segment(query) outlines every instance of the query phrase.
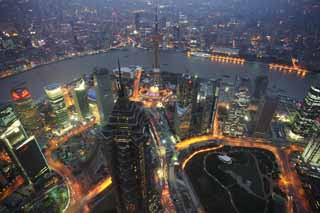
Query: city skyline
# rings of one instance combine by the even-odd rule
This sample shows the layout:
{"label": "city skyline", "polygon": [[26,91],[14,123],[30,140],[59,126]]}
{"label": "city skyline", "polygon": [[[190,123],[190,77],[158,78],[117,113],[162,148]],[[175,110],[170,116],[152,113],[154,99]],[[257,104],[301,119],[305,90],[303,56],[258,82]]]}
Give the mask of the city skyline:
{"label": "city skyline", "polygon": [[319,26],[320,3],[314,0],[287,0],[262,2],[255,0],[150,0],[89,1],[85,0],[23,0],[19,1],[1,0],[0,8],[0,212],[55,212],[59,213],[146,212],[203,212],[250,213],[269,212],[308,213],[320,211],[320,143],[318,138],[320,131],[320,50]]}

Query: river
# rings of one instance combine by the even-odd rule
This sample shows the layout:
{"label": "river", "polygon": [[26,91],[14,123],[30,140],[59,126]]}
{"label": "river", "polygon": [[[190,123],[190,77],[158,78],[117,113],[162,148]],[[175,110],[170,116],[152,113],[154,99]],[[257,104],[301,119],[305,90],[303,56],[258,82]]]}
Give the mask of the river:
{"label": "river", "polygon": [[[152,58],[153,55],[151,51],[131,48],[127,50],[115,50],[107,53],[96,55],[75,58],[39,67],[29,71],[4,79],[0,80],[0,101],[6,101],[10,98],[9,94],[11,89],[19,85],[25,86],[29,88],[34,99],[38,99],[44,95],[44,86],[53,83],[66,83],[78,77],[82,74],[91,73],[94,67],[106,67],[113,70],[117,65],[117,58],[119,57],[121,62],[121,66],[138,65],[142,66],[147,70],[151,69],[153,59]],[[197,73],[200,77],[207,78],[222,78],[225,76],[230,76],[230,82],[237,74],[241,77],[247,77],[253,79],[258,75],[265,74],[269,76],[269,88],[278,91],[282,94],[298,98],[303,98],[316,75],[308,75],[303,78],[294,73],[286,73],[279,71],[269,71],[268,67],[264,64],[252,62],[242,65],[214,62],[208,59],[195,57],[189,58],[182,53],[176,52],[170,52],[164,51],[160,53],[161,70],[177,73],[181,73],[187,70],[191,73]]]}

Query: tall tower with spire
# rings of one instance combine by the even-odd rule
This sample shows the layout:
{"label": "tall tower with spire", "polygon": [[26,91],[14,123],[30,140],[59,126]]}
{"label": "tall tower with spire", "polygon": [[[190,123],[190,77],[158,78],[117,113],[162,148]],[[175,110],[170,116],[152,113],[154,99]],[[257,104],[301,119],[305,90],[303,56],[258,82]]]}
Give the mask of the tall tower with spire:
{"label": "tall tower with spire", "polygon": [[156,9],[155,16],[155,23],[154,32],[152,37],[154,50],[154,60],[153,64],[154,84],[156,85],[160,85],[160,79],[161,81],[159,58],[159,44],[161,40],[161,36],[159,32],[159,28],[158,13],[158,2],[159,1],[155,0]]}
{"label": "tall tower with spire", "polygon": [[117,209],[119,213],[134,213],[139,212],[143,213],[148,212],[148,201],[147,196],[148,192],[147,188],[146,167],[147,162],[145,160],[146,150],[148,142],[150,139],[148,128],[148,119],[142,107],[141,107],[135,102],[130,101],[126,94],[124,87],[121,81],[121,75],[120,64],[118,60],[119,73],[118,86],[118,98],[109,117],[109,121],[102,131],[105,138],[105,145],[106,155],[109,162],[117,205]]}

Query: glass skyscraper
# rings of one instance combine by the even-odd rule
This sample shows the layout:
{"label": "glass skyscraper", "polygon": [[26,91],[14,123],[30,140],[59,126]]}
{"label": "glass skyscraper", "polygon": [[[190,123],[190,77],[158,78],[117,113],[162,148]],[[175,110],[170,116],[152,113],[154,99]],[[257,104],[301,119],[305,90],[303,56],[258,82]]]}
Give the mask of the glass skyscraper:
{"label": "glass skyscraper", "polygon": [[94,76],[94,80],[96,88],[97,105],[99,110],[100,118],[100,123],[103,124],[107,123],[108,121],[109,114],[111,113],[114,103],[114,101],[112,93],[112,83],[111,74],[108,69],[102,68],[100,69],[95,69]]}
{"label": "glass skyscraper", "polygon": [[74,98],[76,111],[81,119],[83,120],[90,117],[89,105],[88,100],[88,94],[87,96],[88,90],[85,82],[83,79],[79,79],[76,83],[76,85],[73,90],[73,96]]}
{"label": "glass skyscraper", "polygon": [[70,124],[69,118],[66,106],[63,92],[61,86],[57,84],[52,84],[44,88],[46,93],[53,111],[56,117],[56,123],[57,127],[61,128],[65,128],[69,126]]}
{"label": "glass skyscraper", "polygon": [[145,155],[147,142],[149,141],[149,137],[147,117],[144,112],[143,109],[134,102],[129,101],[127,97],[119,97],[110,115],[109,122],[103,132],[106,139],[107,158],[109,159],[109,164],[111,168],[111,172],[117,203],[117,210],[122,213],[126,212],[147,212],[147,188]]}

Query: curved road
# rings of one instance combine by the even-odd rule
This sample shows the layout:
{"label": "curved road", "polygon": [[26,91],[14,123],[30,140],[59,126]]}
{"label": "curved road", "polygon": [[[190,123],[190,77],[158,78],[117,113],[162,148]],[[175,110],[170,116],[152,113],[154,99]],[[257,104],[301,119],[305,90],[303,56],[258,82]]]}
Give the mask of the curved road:
{"label": "curved road", "polygon": [[112,182],[111,177],[107,177],[100,182],[94,186],[85,194],[81,183],[72,173],[71,169],[58,160],[53,159],[52,156],[53,152],[58,149],[60,145],[68,141],[72,136],[77,135],[87,130],[96,124],[94,120],[84,125],[77,128],[73,129],[65,135],[59,138],[50,140],[48,144],[48,148],[46,149],[45,153],[49,166],[60,175],[65,178],[67,184],[70,191],[71,197],[70,204],[67,209],[66,212],[70,213],[89,212],[90,210],[87,204],[92,199],[103,191],[110,187]]}
{"label": "curved road", "polygon": [[[242,147],[255,148],[264,149],[269,151],[273,153],[275,157],[281,173],[280,181],[279,184],[287,194],[287,208],[289,213],[294,213],[294,201],[296,202],[296,206],[299,212],[310,213],[310,207],[305,195],[300,179],[297,174],[295,170],[290,166],[289,159],[290,152],[302,150],[296,146],[292,146],[288,147],[286,151],[282,152],[276,147],[269,144],[267,140],[262,139],[250,138],[233,138],[227,137],[220,135],[205,135],[187,139],[182,141],[176,145],[176,149],[179,151],[183,150],[187,148],[191,145],[206,142],[212,140],[222,140],[224,145]],[[186,166],[187,162],[196,154],[200,151],[196,151],[189,156],[182,164],[182,170]]]}

